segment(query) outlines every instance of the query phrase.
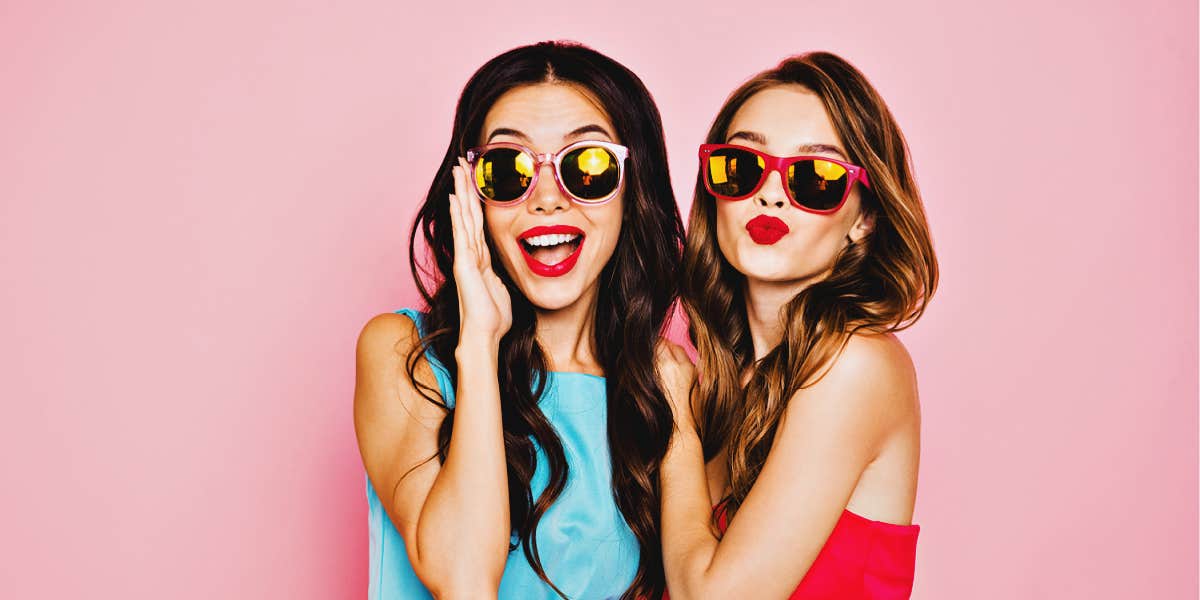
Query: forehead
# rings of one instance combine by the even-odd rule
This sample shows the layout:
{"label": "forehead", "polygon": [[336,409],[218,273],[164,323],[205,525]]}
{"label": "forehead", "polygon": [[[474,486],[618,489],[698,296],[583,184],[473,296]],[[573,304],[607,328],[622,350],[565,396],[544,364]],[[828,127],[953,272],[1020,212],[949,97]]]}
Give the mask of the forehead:
{"label": "forehead", "polygon": [[[609,132],[613,132],[611,121],[596,99],[579,87],[561,83],[541,83],[517,87],[505,93],[493,104],[486,117],[480,134],[482,144],[497,128],[510,129],[523,133],[541,151],[555,151],[572,131],[587,125],[599,125]],[[512,140],[513,135],[500,135],[495,138]],[[592,133],[595,138],[607,138],[602,134]]]}
{"label": "forehead", "polygon": [[766,137],[768,149],[784,153],[794,150],[798,146],[813,144],[825,144],[841,146],[841,141],[820,97],[808,89],[798,85],[781,85],[765,89],[754,94],[738,109],[730,123],[727,136],[742,131],[749,131],[761,134]]}

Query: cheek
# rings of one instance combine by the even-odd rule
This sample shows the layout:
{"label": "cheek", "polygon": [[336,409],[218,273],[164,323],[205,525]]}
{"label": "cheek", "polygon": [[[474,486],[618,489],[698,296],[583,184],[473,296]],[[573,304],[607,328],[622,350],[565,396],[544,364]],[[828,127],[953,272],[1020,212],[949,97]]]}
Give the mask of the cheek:
{"label": "cheek", "polygon": [[730,262],[736,261],[737,247],[739,239],[740,208],[737,202],[729,202],[717,201],[715,213],[716,221],[716,228],[718,247]]}
{"label": "cheek", "polygon": [[510,230],[515,213],[513,208],[496,208],[485,205],[483,211],[485,231],[493,246],[499,250],[504,264],[509,265],[513,256],[519,251],[513,244],[515,239],[514,235]]}
{"label": "cheek", "polygon": [[605,265],[611,258],[620,237],[623,217],[623,200],[619,198],[603,206],[593,208],[592,212],[588,215],[589,219],[594,225],[593,236],[597,235],[601,238],[596,246],[598,251],[597,262],[600,266]]}
{"label": "cheek", "polygon": [[842,237],[839,233],[839,226],[829,223],[813,223],[797,228],[793,234],[788,249],[792,255],[801,258],[805,263],[814,264],[819,264],[832,259],[832,254],[839,248],[837,243]]}
{"label": "cheek", "polygon": [[799,277],[807,277],[831,267],[837,255],[845,245],[846,234],[850,223],[840,216],[831,218],[805,214],[799,219],[787,244],[782,250],[790,257],[788,271]]}

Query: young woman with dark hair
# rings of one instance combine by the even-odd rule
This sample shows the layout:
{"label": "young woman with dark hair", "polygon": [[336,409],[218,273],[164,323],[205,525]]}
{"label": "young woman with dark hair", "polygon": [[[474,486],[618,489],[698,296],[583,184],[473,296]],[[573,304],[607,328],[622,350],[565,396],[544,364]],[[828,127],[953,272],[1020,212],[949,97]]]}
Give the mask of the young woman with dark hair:
{"label": "young woman with dark hair", "polygon": [[[426,311],[407,309],[377,316],[365,325],[358,342],[354,420],[367,477],[371,535],[370,598],[655,598],[663,588],[659,526],[659,467],[673,427],[671,410],[654,370],[660,336],[675,298],[684,229],[671,191],[659,112],[642,82],[624,66],[579,44],[543,43],[510,50],[483,65],[466,84],[457,106],[450,143],[410,235],[410,262]],[[431,261],[422,265],[418,237]]]}

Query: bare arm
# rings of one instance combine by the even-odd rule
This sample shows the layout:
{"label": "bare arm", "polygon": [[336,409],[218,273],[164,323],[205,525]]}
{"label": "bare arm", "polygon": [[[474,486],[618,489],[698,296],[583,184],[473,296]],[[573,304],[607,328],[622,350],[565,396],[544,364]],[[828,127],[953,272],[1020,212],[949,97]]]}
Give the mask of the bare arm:
{"label": "bare arm", "polygon": [[680,425],[662,468],[664,565],[673,599],[729,597],[787,597],[803,579],[841,516],[865,467],[876,457],[882,440],[904,417],[916,394],[910,361],[898,342],[855,336],[822,380],[791,397],[762,471],[723,537],[719,541],[709,525],[711,512],[701,447],[694,429]]}
{"label": "bare arm", "polygon": [[[399,315],[379,315],[364,327],[358,343],[355,400],[355,421],[361,453],[369,479],[405,542],[410,562],[421,581],[438,598],[495,598],[508,553],[510,526],[507,478],[497,373],[498,343],[512,321],[507,292],[492,270],[482,231],[482,214],[476,199],[467,191],[461,170],[455,169],[457,195],[450,198],[455,244],[455,278],[459,291],[461,331],[455,355],[458,366],[454,424],[445,461],[426,460],[437,452],[437,431],[445,412],[422,397],[403,368],[408,354],[418,347],[418,335],[411,321]],[[423,359],[415,376],[420,383],[436,389],[431,371]]]}

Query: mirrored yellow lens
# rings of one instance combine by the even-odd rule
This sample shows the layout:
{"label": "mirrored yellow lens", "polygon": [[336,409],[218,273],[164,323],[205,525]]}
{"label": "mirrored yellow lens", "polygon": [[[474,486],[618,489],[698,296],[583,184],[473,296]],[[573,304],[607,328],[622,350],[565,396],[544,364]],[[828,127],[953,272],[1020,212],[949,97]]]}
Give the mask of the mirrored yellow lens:
{"label": "mirrored yellow lens", "polygon": [[618,157],[607,148],[600,146],[581,146],[571,151],[563,157],[560,164],[561,168],[559,175],[565,189],[577,199],[585,202],[592,201],[598,202],[610,198],[618,188],[620,181],[620,167]]}
{"label": "mirrored yellow lens", "polygon": [[820,177],[828,181],[840,179],[846,175],[846,169],[840,165],[829,161],[821,160],[814,160],[813,171]]}
{"label": "mirrored yellow lens", "polygon": [[488,150],[476,161],[474,172],[475,182],[481,196],[491,201],[508,202],[521,197],[525,192],[532,181],[535,170],[535,160],[528,153],[512,148],[501,147]]}
{"label": "mirrored yellow lens", "polygon": [[846,168],[832,161],[817,159],[805,159],[790,165],[788,171],[788,186],[794,201],[801,206],[809,209],[823,211],[832,209],[839,205],[845,197],[848,181]]}
{"label": "mirrored yellow lens", "polygon": [[578,164],[580,171],[588,175],[594,176],[599,175],[607,171],[611,162],[610,154],[604,148],[590,148],[585,150],[579,155]]}
{"label": "mirrored yellow lens", "polygon": [[714,155],[709,157],[709,170],[712,184],[725,184],[728,180],[728,174],[725,156],[718,156]]}
{"label": "mirrored yellow lens", "polygon": [[528,153],[521,152],[516,158],[514,166],[515,170],[526,178],[531,178],[534,171],[534,163],[532,158]]}
{"label": "mirrored yellow lens", "polygon": [[483,160],[476,162],[475,169],[475,176],[477,187],[481,190],[483,190],[490,187],[488,182],[491,180],[491,163]]}
{"label": "mirrored yellow lens", "polygon": [[763,176],[765,165],[763,158],[745,150],[733,148],[715,149],[708,159],[706,176],[711,190],[715,195],[733,198],[741,198],[757,187]]}

